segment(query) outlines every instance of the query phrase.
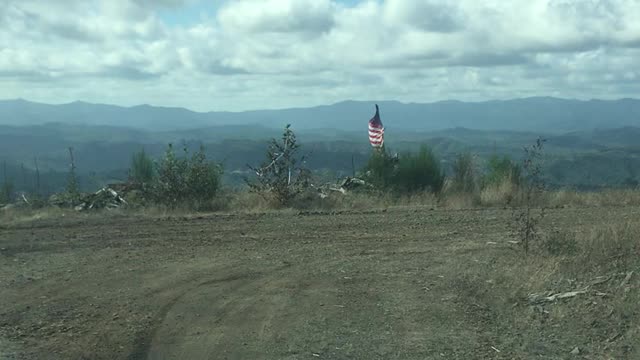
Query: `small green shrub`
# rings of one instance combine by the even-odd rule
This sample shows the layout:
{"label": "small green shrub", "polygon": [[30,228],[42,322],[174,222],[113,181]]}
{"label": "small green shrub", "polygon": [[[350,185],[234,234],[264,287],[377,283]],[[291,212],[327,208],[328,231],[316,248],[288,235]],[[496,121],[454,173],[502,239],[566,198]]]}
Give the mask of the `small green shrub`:
{"label": "small green shrub", "polygon": [[188,149],[184,148],[182,157],[177,157],[174,152],[171,143],[158,166],[158,174],[152,190],[156,202],[171,208],[187,205],[198,210],[206,210],[218,193],[221,184],[222,168],[217,164],[206,159],[204,149],[202,145],[197,152],[190,156]]}

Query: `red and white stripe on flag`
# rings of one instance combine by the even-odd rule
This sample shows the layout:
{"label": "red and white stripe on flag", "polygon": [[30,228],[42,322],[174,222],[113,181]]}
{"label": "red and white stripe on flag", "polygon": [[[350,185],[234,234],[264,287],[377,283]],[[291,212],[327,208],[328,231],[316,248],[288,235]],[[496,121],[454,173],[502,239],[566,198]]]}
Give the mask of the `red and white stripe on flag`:
{"label": "red and white stripe on flag", "polygon": [[384,127],[375,125],[372,125],[370,122],[369,127],[369,140],[372,146],[375,147],[382,147],[382,146],[384,142]]}
{"label": "red and white stripe on flag", "polygon": [[384,127],[380,119],[378,107],[376,104],[376,113],[373,118],[369,120],[368,129],[369,138],[370,144],[374,147],[378,148],[383,146],[384,142]]}

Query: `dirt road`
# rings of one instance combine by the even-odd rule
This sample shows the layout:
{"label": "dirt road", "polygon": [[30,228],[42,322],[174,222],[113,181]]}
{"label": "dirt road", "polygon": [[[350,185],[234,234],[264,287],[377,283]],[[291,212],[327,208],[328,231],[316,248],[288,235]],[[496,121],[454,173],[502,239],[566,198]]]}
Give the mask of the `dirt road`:
{"label": "dirt road", "polygon": [[[501,210],[444,211],[425,208],[400,208],[383,211],[304,214],[212,215],[193,217],[145,218],[87,218],[40,222],[0,229],[0,358],[13,359],[450,359],[513,358],[497,349],[507,341],[487,317],[480,300],[468,298],[466,276],[492,265],[497,257],[514,257],[507,226],[510,212]],[[622,208],[608,212],[566,209],[554,211],[550,226],[578,226],[596,221],[618,220],[638,216],[639,208]],[[548,346],[549,359],[557,349]]]}

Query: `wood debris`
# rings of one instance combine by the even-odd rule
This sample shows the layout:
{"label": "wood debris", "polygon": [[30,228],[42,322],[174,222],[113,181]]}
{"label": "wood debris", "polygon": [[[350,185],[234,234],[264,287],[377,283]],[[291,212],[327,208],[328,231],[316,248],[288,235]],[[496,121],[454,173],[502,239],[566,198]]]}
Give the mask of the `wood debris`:
{"label": "wood debris", "polygon": [[530,294],[528,297],[529,302],[534,304],[548,302],[554,302],[558,300],[563,299],[572,298],[587,292],[584,290],[574,291],[561,293],[557,293],[549,296],[545,296],[540,294]]}
{"label": "wood debris", "polygon": [[632,271],[631,271],[627,273],[626,276],[622,282],[619,287],[624,287],[630,280],[634,272]]}
{"label": "wood debris", "polygon": [[618,333],[616,333],[616,334],[606,340],[609,344],[610,343],[615,341],[622,336],[622,334]]}
{"label": "wood debris", "polygon": [[79,205],[75,206],[75,210],[79,211],[97,209],[111,209],[118,208],[127,204],[127,202],[114,190],[110,188],[106,187],[92,194],[85,196],[81,201]]}
{"label": "wood debris", "polygon": [[597,277],[588,285],[591,286],[598,285],[609,281],[612,278],[609,276],[599,276],[601,277]]}

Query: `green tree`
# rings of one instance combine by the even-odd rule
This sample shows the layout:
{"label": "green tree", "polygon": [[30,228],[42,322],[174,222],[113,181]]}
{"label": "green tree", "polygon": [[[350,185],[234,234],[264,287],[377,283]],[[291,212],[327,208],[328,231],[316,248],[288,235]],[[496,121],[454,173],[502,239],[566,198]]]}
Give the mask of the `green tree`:
{"label": "green tree", "polygon": [[154,188],[154,194],[157,202],[174,207],[183,199],[183,193],[186,186],[184,178],[187,164],[185,160],[176,157],[172,144],[169,144],[165,153],[158,166],[158,176]]}
{"label": "green tree", "polygon": [[211,161],[207,160],[205,153],[205,148],[201,145],[198,151],[193,154],[188,163],[186,177],[187,197],[191,202],[196,203],[199,208],[203,208],[207,204],[216,197],[221,186],[221,178],[223,171],[221,166]]}
{"label": "green tree", "polygon": [[152,159],[147,155],[143,148],[140,152],[135,153],[132,157],[131,162],[130,175],[130,179],[134,182],[142,184],[146,184],[150,183],[154,180],[155,174],[154,163]]}

